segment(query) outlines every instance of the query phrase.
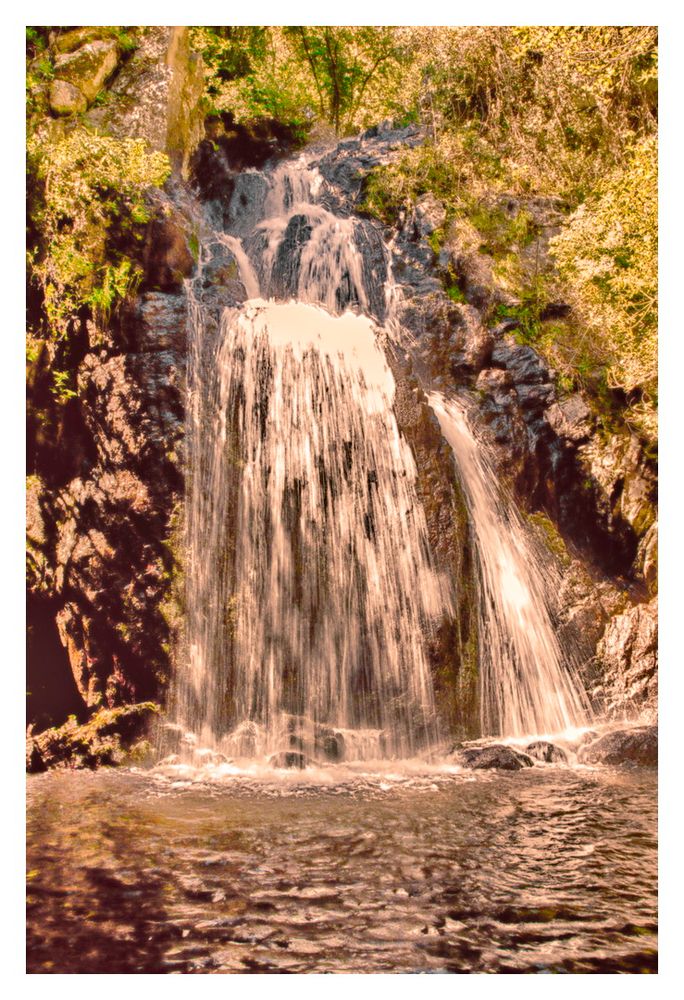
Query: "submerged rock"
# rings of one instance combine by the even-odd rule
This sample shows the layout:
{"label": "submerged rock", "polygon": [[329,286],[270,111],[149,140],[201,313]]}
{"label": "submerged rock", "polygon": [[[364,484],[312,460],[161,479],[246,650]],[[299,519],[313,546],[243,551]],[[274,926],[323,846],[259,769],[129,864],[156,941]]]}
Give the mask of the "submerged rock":
{"label": "submerged rock", "polygon": [[618,730],[607,734],[581,748],[578,755],[580,763],[595,763],[611,765],[629,765],[649,767],[658,766],[658,726],[646,726],[624,730]]}
{"label": "submerged rock", "polygon": [[567,756],[564,750],[554,744],[547,741],[536,741],[526,746],[526,753],[537,760],[548,763],[567,762]]}
{"label": "submerged rock", "polygon": [[289,750],[291,751],[280,751],[272,755],[269,759],[269,764],[276,769],[293,769],[291,768],[304,769],[307,765],[307,759],[303,752]]}
{"label": "submerged rock", "polygon": [[482,747],[467,747],[459,749],[455,755],[456,761],[466,768],[475,769],[490,769],[517,770],[533,766],[533,761],[528,755],[515,750],[507,746],[494,744]]}
{"label": "submerged rock", "polygon": [[343,734],[331,728],[322,727],[316,732],[315,739],[315,750],[327,760],[332,761],[339,761],[343,759],[345,754],[345,742]]}

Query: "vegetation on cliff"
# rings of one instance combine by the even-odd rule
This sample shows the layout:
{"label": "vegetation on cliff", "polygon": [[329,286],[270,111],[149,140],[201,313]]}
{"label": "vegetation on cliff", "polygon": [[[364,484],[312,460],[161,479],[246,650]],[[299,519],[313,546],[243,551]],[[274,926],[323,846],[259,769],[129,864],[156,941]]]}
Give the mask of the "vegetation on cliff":
{"label": "vegetation on cliff", "polygon": [[[74,393],[72,373],[65,369],[69,351],[65,342],[76,325],[89,318],[104,324],[117,304],[134,292],[142,277],[140,259],[146,224],[151,220],[145,193],[152,186],[162,186],[171,171],[166,154],[149,150],[142,139],[119,138],[99,133],[81,112],[63,118],[51,116],[48,90],[61,51],[77,44],[82,52],[97,39],[107,38],[107,54],[130,50],[136,43],[121,29],[104,27],[49,35],[46,28],[27,28],[27,166],[28,362],[37,358],[41,341],[57,342],[53,350],[53,394],[64,401]],[[77,70],[84,75],[80,83],[90,82],[94,73],[102,77],[102,67],[91,63]]]}
{"label": "vegetation on cliff", "polygon": [[[191,43],[205,62],[205,110],[244,124],[266,116],[287,125],[302,142],[309,132],[327,128],[342,136],[384,120],[421,122],[427,140],[374,172],[366,187],[364,209],[391,224],[421,195],[432,191],[448,210],[445,226],[434,237],[435,250],[465,238],[493,257],[495,275],[514,300],[501,314],[519,320],[521,337],[545,354],[561,373],[561,385],[588,390],[604,410],[618,411],[651,443],[656,438],[657,224],[657,29],[650,27],[499,27],[203,26],[190,29]],[[29,280],[42,294],[44,320],[51,335],[63,336],[70,318],[82,307],[104,314],[136,285],[135,243],[146,220],[142,193],[149,184],[162,184],[168,171],[162,154],[148,155],[141,144],[93,134],[75,114],[57,136],[44,126],[46,89],[54,74],[54,47],[48,47],[48,29],[36,28],[27,32],[27,80],[29,111]],[[540,234],[538,221],[525,205],[532,198],[547,198],[560,213],[559,232],[551,247],[557,267],[521,262],[522,252]],[[546,306],[561,297],[574,307],[570,321],[542,324]],[[96,29],[123,53],[135,46],[135,29]],[[500,210],[502,197],[520,199],[512,218]],[[447,282],[452,298],[460,298],[454,276]]]}

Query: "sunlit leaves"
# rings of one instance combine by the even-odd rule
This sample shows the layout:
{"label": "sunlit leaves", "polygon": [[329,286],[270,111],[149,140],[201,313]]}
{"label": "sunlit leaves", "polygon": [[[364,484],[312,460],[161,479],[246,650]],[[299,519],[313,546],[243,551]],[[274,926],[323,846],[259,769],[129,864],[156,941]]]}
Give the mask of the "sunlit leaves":
{"label": "sunlit leaves", "polygon": [[43,290],[45,312],[51,335],[60,339],[66,335],[70,319],[81,306],[86,305],[105,318],[116,301],[126,296],[139,280],[135,266],[125,255],[115,261],[107,258],[107,239],[110,226],[141,225],[149,218],[144,199],[145,188],[162,185],[169,174],[169,160],[163,153],[149,152],[143,140],[125,139],[119,140],[77,128],[59,141],[48,146],[35,137],[29,143],[29,162],[42,196],[31,205],[33,221],[41,236],[41,246],[30,249],[30,271]]}

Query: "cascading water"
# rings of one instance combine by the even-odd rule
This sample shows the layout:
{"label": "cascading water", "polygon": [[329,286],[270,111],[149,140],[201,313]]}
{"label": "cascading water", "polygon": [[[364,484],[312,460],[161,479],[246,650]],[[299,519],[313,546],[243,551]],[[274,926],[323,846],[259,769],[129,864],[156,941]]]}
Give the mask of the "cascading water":
{"label": "cascading water", "polygon": [[474,532],[480,579],[479,618],[482,728],[484,734],[514,736],[558,733],[587,724],[588,704],[569,657],[561,652],[550,614],[559,581],[550,562],[536,548],[513,501],[504,496],[484,441],[477,439],[470,425],[466,404],[433,391],[428,399],[440,422],[441,428],[455,455]]}
{"label": "cascading water", "polygon": [[275,170],[263,201],[264,218],[241,236],[215,235],[233,252],[249,301],[240,309],[225,310],[218,339],[206,336],[202,307],[193,298],[188,389],[188,486],[186,502],[186,661],[176,680],[175,717],[205,744],[241,757],[262,757],[280,751],[348,759],[410,755],[436,738],[434,699],[426,649],[431,630],[449,606],[448,587],[431,566],[425,518],[416,493],[414,460],[393,415],[394,381],[378,341],[381,332],[368,318],[343,309],[350,303],[366,308],[361,256],[354,244],[354,220],[338,219],[315,202],[321,178],[302,165]]}

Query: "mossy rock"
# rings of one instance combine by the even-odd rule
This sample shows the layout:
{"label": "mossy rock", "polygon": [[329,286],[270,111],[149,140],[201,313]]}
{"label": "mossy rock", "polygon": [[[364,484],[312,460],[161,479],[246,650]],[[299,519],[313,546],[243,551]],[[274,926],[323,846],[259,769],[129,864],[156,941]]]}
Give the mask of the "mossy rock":
{"label": "mossy rock", "polygon": [[87,110],[88,104],[87,99],[78,87],[71,83],[64,80],[59,79],[52,82],[49,95],[50,108],[57,114],[62,115],[83,113]]}
{"label": "mossy rock", "polygon": [[116,68],[119,60],[118,44],[114,39],[90,41],[74,52],[58,55],[55,60],[55,76],[57,81],[66,81],[79,89],[89,104],[93,101],[108,78]]}
{"label": "mossy rock", "polygon": [[159,706],[151,701],[109,709],[99,709],[86,724],[79,725],[73,716],[61,726],[27,738],[27,771],[34,773],[57,767],[74,769],[85,768],[93,769],[103,765],[114,766],[139,759],[147,754],[149,747],[144,738],[160,710]]}

